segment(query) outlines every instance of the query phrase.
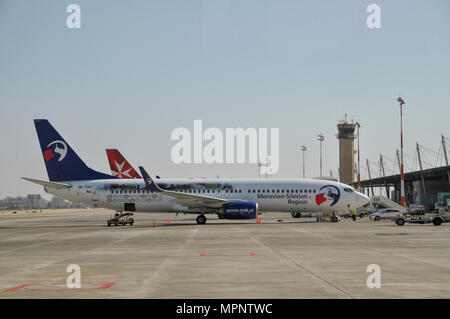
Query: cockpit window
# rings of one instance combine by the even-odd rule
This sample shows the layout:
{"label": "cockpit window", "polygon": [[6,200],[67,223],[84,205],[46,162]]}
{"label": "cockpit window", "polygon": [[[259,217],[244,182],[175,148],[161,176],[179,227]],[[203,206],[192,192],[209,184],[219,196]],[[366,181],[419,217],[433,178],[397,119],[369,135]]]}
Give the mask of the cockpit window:
{"label": "cockpit window", "polygon": [[355,191],[351,188],[344,188],[344,191],[351,193]]}

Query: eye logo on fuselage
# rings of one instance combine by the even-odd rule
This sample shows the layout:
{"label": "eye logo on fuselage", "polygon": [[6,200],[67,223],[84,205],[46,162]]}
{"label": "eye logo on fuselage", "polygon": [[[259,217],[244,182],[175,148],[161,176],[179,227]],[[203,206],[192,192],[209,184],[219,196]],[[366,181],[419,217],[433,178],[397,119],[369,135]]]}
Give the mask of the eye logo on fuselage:
{"label": "eye logo on fuselage", "polygon": [[331,206],[333,206],[339,201],[340,197],[340,192],[339,188],[333,185],[326,185],[319,189],[324,192],[319,192],[315,197],[316,204],[319,206],[323,203],[327,201],[331,201],[330,207]]}
{"label": "eye logo on fuselage", "polygon": [[[47,162],[54,157],[56,153],[60,155],[58,159],[60,163],[65,157],[67,153],[67,146],[65,142],[61,140],[55,140],[47,145],[47,149],[48,148],[45,152],[44,150],[44,158],[46,162]],[[53,148],[49,148],[49,147],[53,145],[55,145],[55,147]],[[62,145],[62,148],[58,147],[58,145]]]}

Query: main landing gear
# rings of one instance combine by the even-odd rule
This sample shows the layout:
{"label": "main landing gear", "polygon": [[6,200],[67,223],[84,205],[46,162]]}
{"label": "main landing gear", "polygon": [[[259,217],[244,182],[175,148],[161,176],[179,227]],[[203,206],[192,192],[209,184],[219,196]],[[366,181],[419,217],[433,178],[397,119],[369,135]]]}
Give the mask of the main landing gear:
{"label": "main landing gear", "polygon": [[207,219],[205,215],[204,214],[200,214],[202,215],[199,215],[196,219],[197,224],[205,224]]}
{"label": "main landing gear", "polygon": [[333,213],[332,217],[331,218],[331,222],[336,223],[340,222],[339,221],[338,215],[337,213]]}
{"label": "main landing gear", "polygon": [[291,216],[294,218],[300,218],[301,217],[301,213],[297,212],[293,212],[292,214],[291,212]]}

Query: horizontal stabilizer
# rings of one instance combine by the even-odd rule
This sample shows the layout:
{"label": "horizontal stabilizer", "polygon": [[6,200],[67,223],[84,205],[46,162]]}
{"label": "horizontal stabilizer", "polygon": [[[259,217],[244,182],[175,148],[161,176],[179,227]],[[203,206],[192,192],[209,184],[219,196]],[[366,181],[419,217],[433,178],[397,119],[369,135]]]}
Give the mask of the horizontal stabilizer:
{"label": "horizontal stabilizer", "polygon": [[57,182],[52,182],[41,180],[23,177],[21,178],[28,181],[29,181],[33,183],[41,185],[45,187],[56,189],[65,189],[73,187],[71,186],[73,185]]}

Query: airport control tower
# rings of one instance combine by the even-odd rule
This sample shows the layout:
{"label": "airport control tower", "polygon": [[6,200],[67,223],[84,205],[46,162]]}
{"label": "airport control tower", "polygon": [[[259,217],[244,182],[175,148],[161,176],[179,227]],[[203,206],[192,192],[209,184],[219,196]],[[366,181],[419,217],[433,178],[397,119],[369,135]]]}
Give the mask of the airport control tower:
{"label": "airport control tower", "polygon": [[340,182],[346,184],[354,182],[355,173],[354,154],[354,150],[355,128],[357,124],[352,121],[350,124],[347,120],[347,114],[345,120],[341,121],[337,124],[338,132],[337,138],[339,139],[339,168]]}

